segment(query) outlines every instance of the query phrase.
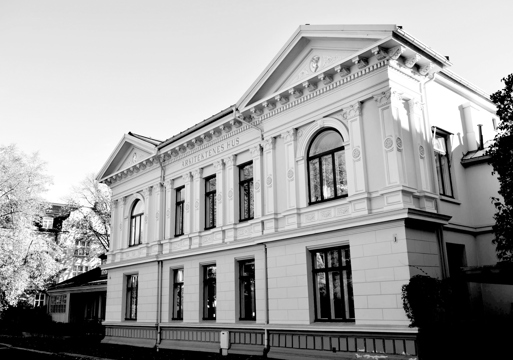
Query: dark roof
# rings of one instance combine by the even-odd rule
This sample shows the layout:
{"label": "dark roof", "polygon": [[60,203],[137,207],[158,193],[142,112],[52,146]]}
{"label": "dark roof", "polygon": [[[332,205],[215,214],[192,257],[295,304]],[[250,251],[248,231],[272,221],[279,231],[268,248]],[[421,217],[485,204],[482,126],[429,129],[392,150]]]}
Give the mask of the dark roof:
{"label": "dark roof", "polygon": [[162,141],[141,135],[130,132],[128,134],[143,141],[147,142],[155,146],[156,146],[163,142]]}
{"label": "dark roof", "polygon": [[462,166],[466,167],[477,164],[482,163],[489,162],[487,161],[491,158],[487,154],[488,148],[491,144],[493,140],[489,140],[484,144],[483,149],[480,149],[467,152],[462,158],[461,161]]}
{"label": "dark roof", "polygon": [[213,115],[210,117],[202,121],[172,137],[167,139],[158,146],[158,148],[162,148],[170,144],[203,127],[206,126],[231,113],[233,110],[234,104],[218,113]]}
{"label": "dark roof", "polygon": [[102,273],[101,267],[96,267],[96,268],[59,283],[49,288],[48,291],[57,290],[68,289],[66,288],[83,287],[107,284],[107,272]]}

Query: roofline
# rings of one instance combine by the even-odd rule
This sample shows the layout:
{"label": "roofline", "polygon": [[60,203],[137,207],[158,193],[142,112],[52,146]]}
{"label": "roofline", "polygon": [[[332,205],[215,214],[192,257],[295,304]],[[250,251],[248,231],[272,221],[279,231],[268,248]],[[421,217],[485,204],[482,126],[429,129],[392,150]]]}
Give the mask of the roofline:
{"label": "roofline", "polygon": [[231,105],[231,106],[212,116],[208,118],[178,134],[164,141],[156,147],[159,151],[162,148],[171,144],[200,129],[209,125],[223,117],[233,112],[236,105]]}
{"label": "roofline", "polygon": [[477,95],[485,99],[489,102],[495,106],[495,103],[490,99],[490,95],[475,85],[469,82],[453,72],[448,69],[442,69],[442,74],[448,77],[462,85]]}

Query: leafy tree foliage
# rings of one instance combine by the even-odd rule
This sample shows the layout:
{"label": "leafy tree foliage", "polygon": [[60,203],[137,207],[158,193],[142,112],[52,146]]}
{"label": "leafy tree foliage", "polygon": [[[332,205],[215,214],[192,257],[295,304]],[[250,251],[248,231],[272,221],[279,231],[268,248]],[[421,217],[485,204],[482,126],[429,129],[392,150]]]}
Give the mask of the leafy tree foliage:
{"label": "leafy tree foliage", "polygon": [[493,170],[492,174],[498,174],[498,178],[500,185],[499,193],[503,199],[496,198],[492,198],[497,211],[494,216],[496,223],[493,228],[495,235],[493,242],[496,246],[496,250],[499,260],[504,261],[513,261],[513,98],[512,94],[513,88],[513,73],[501,80],[505,83],[505,87],[491,95],[491,100],[497,105],[497,114],[500,118],[500,122],[498,126],[498,132],[495,137],[494,142],[490,147],[487,154],[491,156],[489,163],[493,166]]}
{"label": "leafy tree foliage", "polygon": [[7,305],[15,305],[21,300],[26,299],[29,295],[42,289],[50,282],[59,270],[59,265],[56,260],[62,252],[52,237],[38,231],[33,223],[44,214],[45,204],[41,196],[51,181],[45,173],[45,164],[36,154],[29,156],[19,151],[14,145],[8,146],[0,146],[0,310]]}
{"label": "leafy tree foliage", "polygon": [[95,179],[93,175],[89,175],[80,185],[74,189],[72,194],[67,202],[72,214],[63,224],[63,231],[69,243],[73,245],[77,241],[87,241],[91,246],[91,252],[89,256],[92,257],[108,251],[110,240],[111,195],[110,190],[106,185],[98,183]]}

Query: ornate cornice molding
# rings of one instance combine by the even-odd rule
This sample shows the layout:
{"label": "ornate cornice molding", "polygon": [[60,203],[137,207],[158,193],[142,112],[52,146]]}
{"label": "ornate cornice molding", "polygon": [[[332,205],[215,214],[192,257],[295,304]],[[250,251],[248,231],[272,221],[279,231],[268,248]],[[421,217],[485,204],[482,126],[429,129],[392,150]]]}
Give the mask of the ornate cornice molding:
{"label": "ornate cornice molding", "polygon": [[373,95],[373,97],[379,107],[380,107],[391,104],[392,101],[399,101],[403,99],[402,95],[403,94],[391,89],[382,92],[376,95]]}

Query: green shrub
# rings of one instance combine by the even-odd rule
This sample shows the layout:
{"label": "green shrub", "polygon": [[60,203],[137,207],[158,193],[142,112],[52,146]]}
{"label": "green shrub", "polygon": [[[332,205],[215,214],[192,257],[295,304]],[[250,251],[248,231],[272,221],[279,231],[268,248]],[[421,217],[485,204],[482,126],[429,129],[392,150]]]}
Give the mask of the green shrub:
{"label": "green shrub", "polygon": [[455,322],[455,305],[453,299],[452,284],[447,280],[439,280],[428,276],[420,275],[415,275],[410,280],[408,284],[403,285],[402,292],[403,307],[410,322],[410,327],[428,328],[431,327],[449,325]]}

